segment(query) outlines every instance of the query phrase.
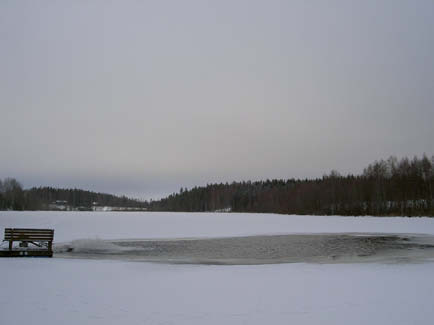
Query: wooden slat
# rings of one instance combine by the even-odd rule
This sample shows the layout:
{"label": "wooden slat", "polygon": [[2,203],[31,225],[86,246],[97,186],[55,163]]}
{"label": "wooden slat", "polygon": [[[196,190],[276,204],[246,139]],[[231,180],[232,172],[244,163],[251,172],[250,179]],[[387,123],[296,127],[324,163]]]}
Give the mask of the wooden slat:
{"label": "wooden slat", "polygon": [[15,232],[11,233],[13,232],[9,233],[6,233],[5,236],[19,235],[23,235],[38,236],[53,236],[53,234],[45,233],[29,233]]}
{"label": "wooden slat", "polygon": [[14,240],[15,241],[20,240],[27,241],[31,240],[42,241],[52,241],[53,239],[53,237],[43,237],[25,236],[16,236],[12,237],[5,237],[4,241]]}
{"label": "wooden slat", "polygon": [[19,235],[14,235],[12,236],[5,236],[5,240],[16,238],[34,238],[47,239],[51,239],[55,237],[51,236],[35,236]]}
{"label": "wooden slat", "polygon": [[49,232],[37,231],[33,232],[29,231],[21,231],[15,230],[13,231],[5,231],[5,234],[17,233],[21,233],[38,234],[53,234],[53,232]]}
{"label": "wooden slat", "polygon": [[5,236],[18,235],[26,235],[43,236],[53,236],[53,234],[47,233],[36,233],[20,232],[11,232],[9,233],[5,233]]}
{"label": "wooden slat", "polygon": [[11,235],[5,235],[5,238],[16,237],[32,237],[49,238],[53,238],[53,235],[41,235],[37,234],[39,235],[27,234],[15,234]]}
{"label": "wooden slat", "polygon": [[5,233],[8,232],[22,232],[37,233],[41,232],[42,233],[52,233],[55,231],[51,229],[30,229],[12,228],[5,228]]}
{"label": "wooden slat", "polygon": [[52,231],[54,229],[46,228],[22,228],[8,227],[4,228],[6,229],[10,229],[25,230],[48,230]]}
{"label": "wooden slat", "polygon": [[23,233],[40,234],[52,234],[55,232],[52,230],[47,230],[37,229],[33,230],[21,229],[5,229],[5,234],[14,233]]}
{"label": "wooden slat", "polygon": [[53,230],[51,229],[26,229],[10,228],[6,228],[5,231],[18,231],[35,232],[53,232]]}
{"label": "wooden slat", "polygon": [[7,237],[27,237],[25,236],[30,237],[38,237],[51,238],[54,236],[52,235],[48,235],[32,234],[21,234],[13,233],[15,234],[9,234],[4,236]]}
{"label": "wooden slat", "polygon": [[47,241],[52,241],[53,239],[53,237],[44,237],[26,236],[14,236],[12,237],[5,237],[4,241],[15,240],[13,241],[20,240],[27,240],[25,241],[33,240],[42,241],[40,240]]}
{"label": "wooden slat", "polygon": [[36,234],[19,234],[15,233],[13,234],[9,234],[5,235],[5,239],[7,237],[40,237],[49,238],[53,238],[53,235]]}

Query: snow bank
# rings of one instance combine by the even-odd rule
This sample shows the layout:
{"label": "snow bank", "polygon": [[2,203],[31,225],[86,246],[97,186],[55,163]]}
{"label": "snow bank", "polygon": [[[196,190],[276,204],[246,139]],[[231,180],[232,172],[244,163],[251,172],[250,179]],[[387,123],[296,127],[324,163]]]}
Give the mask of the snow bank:
{"label": "snow bank", "polygon": [[175,324],[179,325],[264,324],[392,324],[396,325],[421,324],[430,324],[434,318],[432,303],[434,299],[434,283],[431,279],[434,272],[434,264],[397,264],[389,265],[367,264],[293,264],[250,266],[212,266],[170,265],[97,260],[29,259],[0,259],[0,269],[4,280],[0,294],[0,319],[2,324],[68,325],[85,324],[103,325],[118,324]]}
{"label": "snow bank", "polygon": [[174,238],[187,238],[243,236],[261,234],[323,233],[358,232],[385,233],[405,233],[434,234],[434,218],[366,217],[314,216],[304,216],[265,214],[228,213],[177,213],[155,212],[34,212],[20,212],[0,211],[0,232],[6,227],[14,227],[55,228],[55,242],[65,242],[80,239],[91,239]]}

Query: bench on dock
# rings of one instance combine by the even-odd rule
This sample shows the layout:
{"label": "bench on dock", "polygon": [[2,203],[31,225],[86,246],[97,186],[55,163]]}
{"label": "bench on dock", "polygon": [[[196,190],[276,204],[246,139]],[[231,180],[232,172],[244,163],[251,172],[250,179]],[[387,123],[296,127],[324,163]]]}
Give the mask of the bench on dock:
{"label": "bench on dock", "polygon": [[[53,253],[52,249],[52,245],[54,237],[54,229],[10,228],[5,228],[4,239],[3,241],[9,242],[8,250],[4,250],[0,251],[0,256],[14,257],[29,256],[39,256],[52,257]],[[13,242],[19,242],[19,249],[13,249]],[[29,247],[29,244],[34,246]]]}

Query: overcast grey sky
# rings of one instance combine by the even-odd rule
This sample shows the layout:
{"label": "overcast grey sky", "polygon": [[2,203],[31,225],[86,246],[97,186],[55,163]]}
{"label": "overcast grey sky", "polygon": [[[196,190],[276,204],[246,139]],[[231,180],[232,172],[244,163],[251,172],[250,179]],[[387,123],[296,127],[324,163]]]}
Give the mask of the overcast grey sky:
{"label": "overcast grey sky", "polygon": [[21,181],[25,187],[44,185],[83,188],[144,198],[158,197],[176,191],[181,187],[236,180],[322,176],[333,168],[345,173],[359,173],[371,161],[392,156],[434,155],[434,1],[365,0],[361,1],[269,1],[4,1],[0,3],[0,178],[11,176]]}

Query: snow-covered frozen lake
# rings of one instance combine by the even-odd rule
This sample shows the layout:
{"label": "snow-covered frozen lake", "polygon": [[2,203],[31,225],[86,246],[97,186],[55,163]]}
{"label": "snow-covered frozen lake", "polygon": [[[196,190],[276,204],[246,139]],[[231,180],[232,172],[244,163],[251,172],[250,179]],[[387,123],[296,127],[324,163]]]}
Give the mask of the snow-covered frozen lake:
{"label": "snow-covered frozen lake", "polygon": [[6,227],[55,228],[55,242],[65,242],[80,239],[123,239],[208,238],[259,235],[284,234],[330,233],[396,233],[429,234],[434,235],[434,218],[410,218],[315,216],[304,216],[269,214],[229,213],[177,213],[143,212],[25,212],[0,211],[0,232]]}
{"label": "snow-covered frozen lake", "polygon": [[[338,264],[304,263],[253,265],[187,265],[159,264],[113,260],[52,258],[48,259],[26,258],[21,259],[1,258],[0,269],[3,280],[0,292],[0,324],[242,324],[414,324],[431,324],[434,320],[434,282],[431,278],[434,271],[434,263],[354,263]],[[434,234],[434,218],[374,218],[294,216],[263,214],[228,214],[210,213],[198,214],[176,213],[124,213],[108,212],[88,213],[66,212],[0,212],[0,232],[6,227],[27,227],[54,228],[57,244],[81,239],[190,238],[210,238],[257,235],[361,232],[370,233]]]}

